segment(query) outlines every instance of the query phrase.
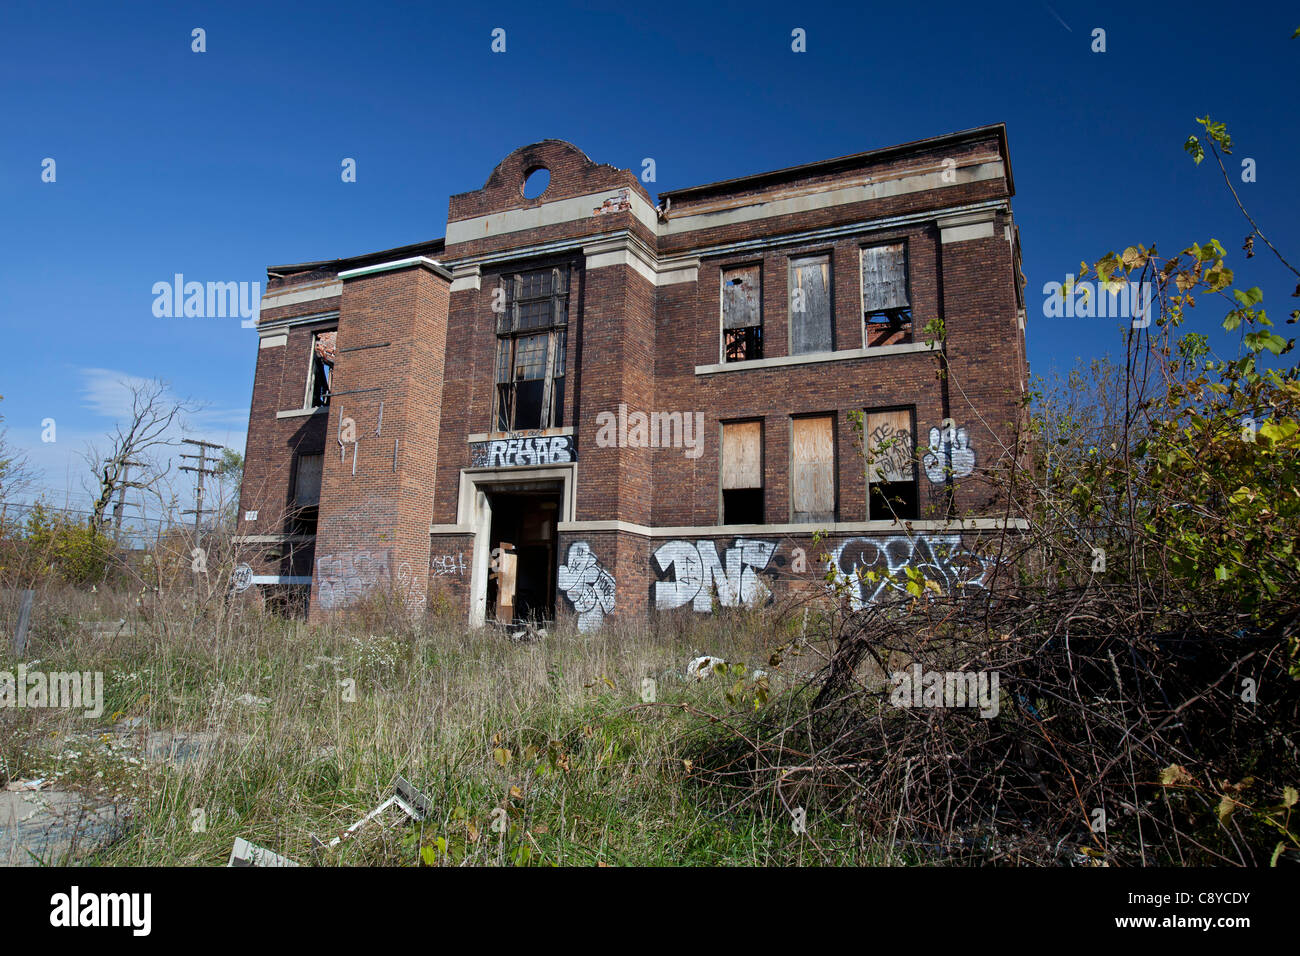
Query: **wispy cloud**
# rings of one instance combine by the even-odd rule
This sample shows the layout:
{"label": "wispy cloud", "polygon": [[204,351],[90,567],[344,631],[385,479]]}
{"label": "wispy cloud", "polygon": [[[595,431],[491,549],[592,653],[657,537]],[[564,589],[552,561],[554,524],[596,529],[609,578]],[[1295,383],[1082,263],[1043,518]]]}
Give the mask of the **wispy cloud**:
{"label": "wispy cloud", "polygon": [[79,370],[82,380],[81,391],[83,406],[104,417],[116,420],[130,416],[132,411],[132,388],[148,384],[151,380],[116,370],[93,368],[84,368]]}
{"label": "wispy cloud", "polygon": [[1045,5],[1051,14],[1070,32],[1073,32],[1069,26],[1050,5]]}

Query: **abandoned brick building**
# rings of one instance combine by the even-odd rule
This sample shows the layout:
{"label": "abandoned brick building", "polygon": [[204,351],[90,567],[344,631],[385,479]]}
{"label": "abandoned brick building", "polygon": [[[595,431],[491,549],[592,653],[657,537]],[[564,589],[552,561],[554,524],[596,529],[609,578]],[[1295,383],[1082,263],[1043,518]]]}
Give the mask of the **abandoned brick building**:
{"label": "abandoned brick building", "polygon": [[[650,196],[634,172],[596,163],[568,142],[549,140],[514,150],[479,188],[450,197],[445,238],[361,256],[270,268],[261,311],[239,530],[259,592],[298,593],[316,619],[381,588],[417,610],[434,602],[460,609],[472,623],[574,615],[584,630],[611,618],[767,601],[789,588],[821,582],[828,558],[841,572],[918,566],[944,586],[981,587],[990,568],[980,540],[1006,524],[1005,503],[984,476],[1010,455],[1027,383],[1019,241],[1009,205],[1014,189],[1004,126],[993,126]],[[854,597],[869,603],[885,585],[863,582]]]}

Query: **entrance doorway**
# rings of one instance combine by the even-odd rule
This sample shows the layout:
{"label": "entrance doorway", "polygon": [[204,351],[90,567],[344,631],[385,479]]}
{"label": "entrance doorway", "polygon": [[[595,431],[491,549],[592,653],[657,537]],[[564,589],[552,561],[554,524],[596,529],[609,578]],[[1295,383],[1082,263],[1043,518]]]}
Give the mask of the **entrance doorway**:
{"label": "entrance doorway", "polygon": [[487,494],[491,515],[489,546],[494,557],[503,556],[496,563],[501,573],[490,575],[487,584],[487,618],[506,625],[527,621],[536,624],[553,621],[555,617],[557,550],[557,528],[561,505],[560,490],[542,491],[492,491]]}

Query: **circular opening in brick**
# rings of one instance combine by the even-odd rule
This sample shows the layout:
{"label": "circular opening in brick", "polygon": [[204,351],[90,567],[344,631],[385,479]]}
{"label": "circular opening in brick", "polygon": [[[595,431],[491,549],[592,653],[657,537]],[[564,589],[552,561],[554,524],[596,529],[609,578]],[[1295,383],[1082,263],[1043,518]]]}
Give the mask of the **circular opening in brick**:
{"label": "circular opening in brick", "polygon": [[536,167],[525,174],[522,190],[524,197],[528,199],[535,199],[540,197],[550,185],[550,171],[544,167]]}

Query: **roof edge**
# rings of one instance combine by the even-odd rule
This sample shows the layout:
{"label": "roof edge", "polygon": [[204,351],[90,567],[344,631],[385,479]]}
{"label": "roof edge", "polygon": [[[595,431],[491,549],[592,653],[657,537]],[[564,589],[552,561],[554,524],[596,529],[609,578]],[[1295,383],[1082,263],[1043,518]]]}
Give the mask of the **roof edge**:
{"label": "roof edge", "polygon": [[914,152],[942,145],[955,145],[995,134],[999,142],[999,147],[1005,165],[1009,194],[1014,196],[1015,191],[1008,149],[1005,123],[998,122],[960,131],[844,156],[827,159],[700,185],[665,191],[658,194],[660,199],[670,198],[679,202],[720,194],[825,172],[832,172],[838,168],[859,165],[865,161]]}

